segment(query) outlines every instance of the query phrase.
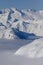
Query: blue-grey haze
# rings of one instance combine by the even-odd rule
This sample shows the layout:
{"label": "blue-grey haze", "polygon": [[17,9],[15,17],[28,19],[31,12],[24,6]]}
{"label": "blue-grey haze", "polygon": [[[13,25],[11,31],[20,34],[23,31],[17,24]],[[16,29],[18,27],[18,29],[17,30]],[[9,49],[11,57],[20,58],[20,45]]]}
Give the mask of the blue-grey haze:
{"label": "blue-grey haze", "polygon": [[31,9],[42,10],[43,8],[43,0],[0,0],[0,9],[5,8],[9,8],[14,7],[20,9]]}

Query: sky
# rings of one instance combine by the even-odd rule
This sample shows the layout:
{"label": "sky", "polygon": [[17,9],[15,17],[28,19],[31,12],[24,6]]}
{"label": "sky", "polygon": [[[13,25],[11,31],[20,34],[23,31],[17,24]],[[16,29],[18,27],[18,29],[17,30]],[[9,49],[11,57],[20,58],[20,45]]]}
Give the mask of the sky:
{"label": "sky", "polygon": [[43,8],[43,0],[0,0],[0,9],[5,8],[12,8],[12,7],[20,9],[31,9],[42,10]]}

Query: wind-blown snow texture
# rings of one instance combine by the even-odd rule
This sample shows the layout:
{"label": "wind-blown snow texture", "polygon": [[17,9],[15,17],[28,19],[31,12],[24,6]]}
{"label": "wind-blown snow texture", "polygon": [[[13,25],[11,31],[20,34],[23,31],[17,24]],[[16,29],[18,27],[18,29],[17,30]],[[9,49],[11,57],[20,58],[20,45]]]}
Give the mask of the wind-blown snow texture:
{"label": "wind-blown snow texture", "polygon": [[30,58],[35,57],[43,57],[43,10],[41,11],[31,10],[33,9],[29,10],[31,9],[25,10],[20,10],[13,8],[9,8],[11,9],[6,9],[0,10],[0,40],[1,38],[0,43],[0,48],[1,52],[3,50],[11,50],[15,51],[14,54],[15,55],[22,55],[28,57],[32,57]]}

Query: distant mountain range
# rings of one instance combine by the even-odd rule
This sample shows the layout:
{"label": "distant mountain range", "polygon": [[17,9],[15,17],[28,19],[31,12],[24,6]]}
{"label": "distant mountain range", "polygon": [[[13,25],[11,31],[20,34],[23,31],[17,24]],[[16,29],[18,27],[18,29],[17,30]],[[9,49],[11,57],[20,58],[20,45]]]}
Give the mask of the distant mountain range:
{"label": "distant mountain range", "polygon": [[38,11],[30,9],[26,10],[20,10],[13,8],[11,8],[7,9],[9,8],[0,10],[0,39],[13,39],[17,38],[24,39],[31,39],[29,38],[33,39],[38,37],[36,36],[43,36],[43,9],[42,11]]}

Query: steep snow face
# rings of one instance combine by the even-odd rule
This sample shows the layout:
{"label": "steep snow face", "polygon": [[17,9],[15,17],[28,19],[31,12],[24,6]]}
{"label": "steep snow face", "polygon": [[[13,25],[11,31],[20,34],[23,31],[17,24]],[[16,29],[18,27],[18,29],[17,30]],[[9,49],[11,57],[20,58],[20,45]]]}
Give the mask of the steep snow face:
{"label": "steep snow face", "polygon": [[43,38],[39,39],[38,39],[29,44],[22,47],[16,51],[17,52],[13,54],[17,55],[24,56],[27,57],[32,58],[36,57],[34,58],[39,57],[43,57]]}
{"label": "steep snow face", "polygon": [[43,36],[43,11],[38,11],[30,9],[32,10],[20,10],[13,8],[9,9],[6,9],[0,10],[0,38],[12,39],[17,38],[17,34],[16,36],[14,32],[12,29],[12,28],[17,29],[20,31],[27,33],[33,33],[39,36]]}

